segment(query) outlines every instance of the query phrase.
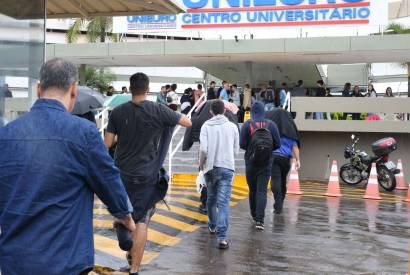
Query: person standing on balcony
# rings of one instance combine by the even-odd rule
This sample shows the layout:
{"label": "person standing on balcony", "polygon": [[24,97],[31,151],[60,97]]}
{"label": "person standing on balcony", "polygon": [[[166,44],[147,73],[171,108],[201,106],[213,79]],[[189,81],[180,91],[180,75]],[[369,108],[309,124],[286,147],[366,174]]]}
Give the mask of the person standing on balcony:
{"label": "person standing on balcony", "polygon": [[132,217],[136,225],[136,232],[133,236],[133,245],[126,258],[131,258],[131,267],[130,274],[137,274],[141,263],[147,238],[148,224],[155,210],[155,206],[150,199],[156,196],[159,171],[163,161],[162,157],[163,153],[158,151],[162,144],[165,151],[168,149],[170,140],[164,146],[162,142],[166,133],[172,133],[172,129],[178,124],[185,127],[192,127],[192,122],[184,115],[178,114],[162,104],[155,103],[147,100],[149,89],[149,77],[142,73],[136,73],[130,77],[130,90],[132,94],[132,100],[117,107],[111,113],[105,137],[105,144],[108,149],[113,145],[116,135],[118,141],[115,156],[115,164],[120,169],[121,178],[133,206]]}
{"label": "person standing on balcony", "polygon": [[[360,87],[356,85],[355,85],[353,89],[353,92],[351,94],[352,97],[363,97],[362,93],[360,91]],[[358,120],[362,119],[359,117],[361,117],[361,113],[352,113],[352,120]]]}
{"label": "person standing on balcony", "polygon": [[239,134],[237,126],[231,122],[224,116],[225,110],[225,104],[220,100],[216,100],[211,103],[211,112],[213,117],[204,123],[201,129],[200,138],[200,146],[199,169],[204,172],[208,192],[207,207],[209,222],[209,232],[217,235],[219,249],[226,249],[230,246],[227,240],[227,234],[229,222],[230,203],[231,192],[235,167],[235,156],[239,150]]}
{"label": "person standing on balcony", "polygon": [[385,94],[385,97],[396,97],[394,95],[391,87],[387,87]]}
{"label": "person standing on balcony", "polygon": [[82,118],[71,115],[77,96],[78,73],[75,65],[62,59],[50,59],[40,69],[40,81],[37,87],[38,99],[27,114],[0,128],[0,224],[1,228],[0,241],[0,265],[2,274],[87,274],[94,268],[93,217],[94,196],[97,195],[108,208],[109,212],[130,231],[134,233],[136,227],[131,218],[132,206],[120,178],[120,174],[106,150],[96,126]]}
{"label": "person standing on balcony", "polygon": [[[318,80],[317,83],[316,97],[325,97],[326,95],[326,88],[323,80]],[[322,112],[315,112],[314,115],[314,119],[319,120],[323,120],[324,118],[324,113]]]}
{"label": "person standing on balcony", "polygon": [[[252,105],[251,114],[251,119],[244,123],[241,129],[240,138],[240,147],[245,151],[246,177],[249,188],[249,202],[251,215],[255,223],[255,228],[258,230],[264,230],[264,224],[265,210],[267,202],[267,190],[272,162],[272,150],[277,150],[280,146],[280,137],[278,129],[275,123],[265,119],[265,108],[263,103],[257,101]],[[263,150],[257,151],[260,143],[266,151],[265,155],[263,155]],[[265,141],[269,142],[267,145]]]}
{"label": "person standing on balcony", "polygon": [[365,97],[377,97],[377,93],[375,89],[374,88],[373,84],[369,84],[368,87],[367,93],[366,93]]}

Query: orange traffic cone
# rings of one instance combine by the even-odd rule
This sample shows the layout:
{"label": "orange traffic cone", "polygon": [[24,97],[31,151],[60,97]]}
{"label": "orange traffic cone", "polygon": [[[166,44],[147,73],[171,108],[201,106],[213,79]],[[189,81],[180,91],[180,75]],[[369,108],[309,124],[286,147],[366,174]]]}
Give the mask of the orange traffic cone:
{"label": "orange traffic cone", "polygon": [[396,189],[399,190],[407,190],[407,185],[406,187],[403,171],[403,167],[401,159],[398,160],[397,169],[401,170],[400,171],[400,173],[395,175],[397,185]]}
{"label": "orange traffic cone", "polygon": [[296,169],[296,163],[297,162],[293,161],[289,178],[288,185],[287,194],[300,195],[304,194],[303,193],[300,189],[300,185],[298,173]]}
{"label": "orange traffic cone", "polygon": [[409,186],[407,194],[407,198],[406,198],[402,201],[409,202],[410,202],[410,183],[409,181]]}
{"label": "orange traffic cone", "polygon": [[338,173],[337,162],[338,161],[334,160],[332,165],[330,179],[329,177],[329,182],[327,192],[323,194],[324,196],[335,197],[341,197],[342,195],[340,190],[339,179]]}
{"label": "orange traffic cone", "polygon": [[379,194],[379,189],[378,184],[377,173],[376,164],[374,163],[373,162],[370,175],[368,180],[366,192],[363,198],[366,199],[371,199],[380,200],[382,199]]}

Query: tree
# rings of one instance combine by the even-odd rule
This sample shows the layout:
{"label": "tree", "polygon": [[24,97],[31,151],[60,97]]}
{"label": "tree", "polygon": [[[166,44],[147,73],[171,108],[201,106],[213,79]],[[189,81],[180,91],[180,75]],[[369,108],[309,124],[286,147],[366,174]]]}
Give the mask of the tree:
{"label": "tree", "polygon": [[[410,29],[400,24],[394,23],[392,23],[388,25],[386,29],[386,34],[410,34]],[[410,62],[406,62],[408,63],[401,63],[400,66],[404,68],[406,68],[407,66],[408,76],[408,97],[410,97]],[[409,117],[410,119],[410,115],[408,115]]]}
{"label": "tree", "polygon": [[108,69],[101,68],[87,67],[85,70],[85,85],[91,88],[97,89],[99,92],[103,93],[108,91],[108,89],[112,82],[116,80],[116,78],[114,74]]}
{"label": "tree", "polygon": [[112,34],[113,26],[113,17],[96,17],[88,20],[81,18],[76,19],[70,28],[67,30],[66,37],[68,43],[75,43],[78,39],[79,35],[81,34],[81,30],[85,29],[88,42],[93,43],[98,42],[106,42],[107,37],[114,42],[121,42],[123,37],[122,34]]}
{"label": "tree", "polygon": [[397,23],[391,23],[386,27],[385,34],[410,34],[410,29],[409,29],[402,25]]}

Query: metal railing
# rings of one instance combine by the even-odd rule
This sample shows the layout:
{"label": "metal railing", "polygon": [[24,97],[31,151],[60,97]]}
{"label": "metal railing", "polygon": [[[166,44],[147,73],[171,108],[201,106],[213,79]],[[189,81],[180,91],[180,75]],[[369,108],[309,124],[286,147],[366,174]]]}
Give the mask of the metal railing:
{"label": "metal railing", "polygon": [[[175,155],[181,146],[183,142],[184,137],[181,138],[178,142],[174,149],[172,147],[173,141],[177,133],[181,130],[182,126],[178,125],[174,131],[170,142],[170,145],[168,153],[168,173],[170,177],[171,182],[172,180],[172,160]],[[203,104],[205,104],[207,100],[206,93],[204,93],[198,100],[191,109],[189,113],[187,114],[188,118],[191,118],[193,112],[197,110],[199,106],[203,107]]]}
{"label": "metal railing", "polygon": [[[292,106],[291,111],[297,114],[295,121],[300,131],[321,132],[347,132],[358,133],[362,132],[397,133],[410,133],[410,124],[406,117],[410,112],[410,98],[355,98],[333,97],[296,97],[292,99]],[[348,120],[344,119],[330,120],[331,114],[338,114],[336,113],[353,114],[359,114],[364,113],[376,115],[381,120]],[[328,120],[320,119],[315,120],[306,115],[316,112],[327,113]],[[404,114],[403,119],[398,119],[397,114]]]}

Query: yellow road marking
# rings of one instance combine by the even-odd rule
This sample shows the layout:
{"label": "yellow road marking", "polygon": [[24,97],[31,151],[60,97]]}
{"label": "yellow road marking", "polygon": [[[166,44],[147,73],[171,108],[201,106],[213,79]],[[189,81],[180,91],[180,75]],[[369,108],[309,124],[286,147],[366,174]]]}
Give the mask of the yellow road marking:
{"label": "yellow road marking", "polygon": [[[186,191],[177,191],[171,190],[173,191],[169,191],[168,194],[173,195],[187,195],[192,196],[198,198],[200,197],[200,194],[196,192]],[[242,196],[234,194],[231,194],[231,198],[241,200],[247,198],[247,196]]]}
{"label": "yellow road marking", "polygon": [[[167,246],[172,246],[178,244],[181,240],[180,238],[168,235],[153,229],[149,228],[148,229],[148,240],[157,244]],[[95,227],[106,228],[113,228],[113,221],[111,220],[106,220],[94,219],[93,222]]]}
{"label": "yellow road marking", "polygon": [[[196,190],[196,187],[186,186],[175,186],[171,185],[171,190]],[[244,198],[248,198],[247,197],[249,193],[249,192],[237,189],[235,186],[231,189],[233,190],[231,191],[239,194],[245,196]]]}
{"label": "yellow road marking", "polygon": [[[199,207],[200,204],[202,204],[198,201],[196,201],[185,198],[170,197],[169,200],[169,201],[173,202],[177,202],[190,206],[195,207]],[[235,206],[238,204],[235,202],[230,201],[230,206]]]}
{"label": "yellow road marking", "polygon": [[155,214],[152,218],[151,220],[168,226],[185,232],[193,232],[200,228],[198,227],[200,226],[193,225],[183,222],[177,220],[163,215],[157,214]]}
{"label": "yellow road marking", "polygon": [[[185,209],[181,207],[170,205],[171,210],[170,212],[176,213],[176,214],[190,218],[196,220],[204,222],[206,222],[208,221],[208,217],[207,216],[200,213]],[[167,210],[168,212],[168,208],[165,205],[161,204],[160,204],[156,206],[158,207],[156,208],[163,210]]]}
{"label": "yellow road marking", "polygon": [[96,215],[110,215],[110,214],[106,208],[94,208],[93,212],[95,216]]}
{"label": "yellow road marking", "polygon": [[[121,250],[118,245],[118,241],[96,234],[94,234],[94,242],[96,250],[100,251],[121,259],[125,259],[126,252]],[[148,264],[155,258],[160,254],[158,252],[144,251],[144,255],[142,260],[142,264],[144,265]]]}

